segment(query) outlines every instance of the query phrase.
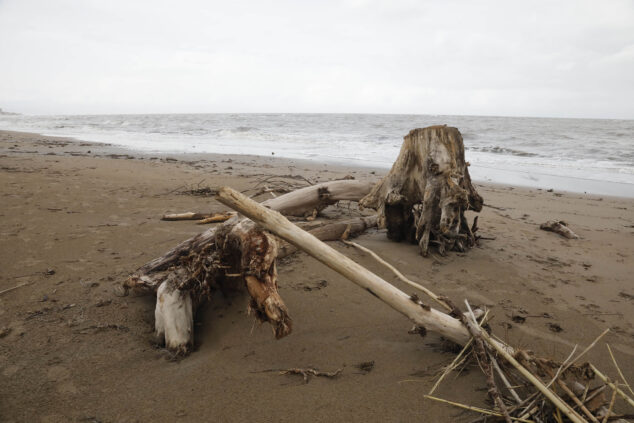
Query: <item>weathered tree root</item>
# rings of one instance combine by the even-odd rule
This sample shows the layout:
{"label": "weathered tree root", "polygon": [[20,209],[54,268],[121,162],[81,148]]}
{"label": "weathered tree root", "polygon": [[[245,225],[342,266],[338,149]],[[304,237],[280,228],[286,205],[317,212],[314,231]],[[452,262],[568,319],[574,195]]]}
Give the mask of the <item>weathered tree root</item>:
{"label": "weathered tree root", "polygon": [[436,245],[439,253],[443,256],[449,250],[462,251],[476,245],[477,239],[474,233],[477,228],[475,224],[470,228],[464,213],[468,210],[480,211],[484,202],[472,184],[468,170],[468,164],[464,158],[464,147],[462,137],[458,129],[444,125],[412,130],[405,138],[398,157],[389,173],[360,202],[360,206],[375,209],[379,214],[379,226],[387,228],[389,238],[395,241],[406,241],[419,244],[423,256],[428,255],[430,243]]}
{"label": "weathered tree root", "polygon": [[[251,298],[249,310],[258,320],[271,323],[276,339],[288,335],[292,329],[292,322],[286,306],[278,294],[276,260],[293,252],[294,248],[259,227],[248,219],[237,216],[225,222],[183,242],[165,254],[141,267],[123,283],[123,288],[143,292],[156,292],[155,326],[158,342],[164,341],[168,349],[179,354],[187,354],[193,346],[193,315],[200,305],[210,299],[214,291],[228,292],[244,284]],[[352,180],[330,182],[312,186],[266,201],[265,206],[293,215],[301,215],[318,211],[340,200],[358,200],[370,190],[371,185]],[[313,228],[316,236],[326,240],[339,239],[346,229],[353,228],[354,235],[376,224],[376,217],[365,217]]]}

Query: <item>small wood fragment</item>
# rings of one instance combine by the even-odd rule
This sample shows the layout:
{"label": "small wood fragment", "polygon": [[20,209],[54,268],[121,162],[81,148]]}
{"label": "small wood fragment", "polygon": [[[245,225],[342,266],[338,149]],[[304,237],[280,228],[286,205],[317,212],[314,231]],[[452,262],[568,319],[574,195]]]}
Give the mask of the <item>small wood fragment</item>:
{"label": "small wood fragment", "polygon": [[614,365],[618,372],[623,382],[623,383],[628,389],[633,396],[634,392],[622,372],[615,358],[609,345],[610,344],[606,344],[606,346],[608,350]]}
{"label": "small wood fragment", "polygon": [[606,376],[598,370],[595,366],[590,363],[590,367],[599,378],[614,390],[616,391],[618,395],[622,397],[625,401],[629,403],[630,406],[634,407],[634,399],[630,398],[626,393],[619,388]]}
{"label": "small wood fragment", "polygon": [[281,375],[293,374],[302,375],[303,377],[304,383],[308,383],[311,377],[311,376],[320,377],[335,378],[344,371],[342,367],[332,372],[323,372],[313,368],[290,368],[280,372]]}
{"label": "small wood fragment", "polygon": [[25,282],[25,283],[20,284],[16,286],[0,291],[0,295],[14,290],[20,288],[29,284],[29,282]]}
{"label": "small wood fragment", "polygon": [[218,213],[205,218],[195,223],[200,224],[202,224],[217,223],[226,221],[235,216],[235,213]]}
{"label": "small wood fragment", "polygon": [[186,213],[168,214],[162,216],[161,220],[168,221],[193,220],[205,219],[211,216],[210,214],[199,213],[189,212],[184,212]]}
{"label": "small wood fragment", "polygon": [[550,220],[540,225],[540,230],[550,231],[558,234],[566,238],[571,239],[579,239],[579,236],[577,235],[569,228],[567,223],[563,221],[554,220]]}

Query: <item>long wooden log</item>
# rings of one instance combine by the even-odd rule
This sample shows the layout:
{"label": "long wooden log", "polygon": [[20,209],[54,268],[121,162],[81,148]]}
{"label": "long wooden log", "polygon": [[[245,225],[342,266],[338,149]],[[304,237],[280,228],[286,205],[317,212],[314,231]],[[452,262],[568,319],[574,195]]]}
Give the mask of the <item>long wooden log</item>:
{"label": "long wooden log", "polygon": [[219,190],[217,197],[218,201],[238,211],[271,232],[301,249],[363,288],[409,318],[416,324],[439,334],[456,343],[463,345],[468,342],[471,336],[468,331],[459,320],[432,308],[412,298],[376,275],[293,224],[278,212],[268,209],[231,188],[225,187]]}
{"label": "long wooden log", "polygon": [[329,205],[345,200],[358,201],[370,192],[374,184],[370,182],[365,182],[354,180],[335,180],[314,185],[296,190],[278,197],[267,200],[263,204],[271,209],[276,210],[285,215],[292,216],[303,216],[311,214],[315,210],[320,211]]}

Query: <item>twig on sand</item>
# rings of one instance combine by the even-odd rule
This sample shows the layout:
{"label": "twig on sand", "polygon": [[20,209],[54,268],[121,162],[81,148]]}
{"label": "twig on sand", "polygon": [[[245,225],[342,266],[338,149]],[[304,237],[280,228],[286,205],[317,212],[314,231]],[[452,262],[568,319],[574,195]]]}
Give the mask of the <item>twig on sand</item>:
{"label": "twig on sand", "polygon": [[[452,401],[447,400],[429,395],[424,395],[425,398],[436,401],[452,405],[457,407],[476,412],[483,414],[499,417],[505,417],[500,413],[493,410],[476,407]],[[510,419],[515,421],[531,423],[534,421],[521,418],[513,417],[511,415]]]}
{"label": "twig on sand", "polygon": [[634,392],[627,381],[618,365],[610,347],[609,344],[605,344],[608,350],[614,365],[618,372],[623,382],[623,383],[628,389],[633,396]]}
{"label": "twig on sand", "polygon": [[444,371],[431,389],[428,395],[432,395],[443,380],[449,373],[459,365],[461,359],[464,354],[469,348],[473,342],[473,338],[468,341],[460,352],[455,358],[450,365],[446,367],[445,371]]}
{"label": "twig on sand", "polygon": [[478,360],[481,369],[486,377],[489,395],[499,409],[506,422],[511,423],[511,417],[497,387],[487,348],[482,336],[483,331],[480,327],[470,306],[467,300],[464,300],[468,310],[468,314],[463,317],[462,321],[468,329],[473,337],[474,343],[474,352],[475,356]]}
{"label": "twig on sand", "polygon": [[595,366],[590,363],[589,365],[596,375],[601,379],[609,386],[619,394],[624,400],[628,402],[630,406],[634,407],[634,400],[626,394],[612,382],[611,382],[609,378],[599,371]]}
{"label": "twig on sand", "polygon": [[614,390],[610,401],[609,406],[605,415],[602,421],[602,423],[607,423],[608,420],[610,416],[611,413],[612,415],[612,411],[615,401],[617,392],[618,391]]}
{"label": "twig on sand", "polygon": [[25,282],[23,283],[18,285],[4,290],[0,291],[0,295],[1,295],[8,292],[12,291],[21,287],[28,285],[31,282]]}
{"label": "twig on sand", "polygon": [[311,376],[321,377],[334,378],[343,372],[343,368],[340,368],[335,371],[331,372],[322,372],[317,370],[313,368],[291,368],[284,370],[280,371],[280,375],[293,374],[297,374],[303,376],[304,383],[308,383]]}
{"label": "twig on sand", "polygon": [[380,256],[371,250],[353,241],[341,240],[346,244],[354,247],[369,254],[377,261],[393,272],[400,280],[413,287],[423,292],[448,311],[453,311],[452,307],[440,297],[425,287],[405,277],[400,271],[380,257]]}
{"label": "twig on sand", "polygon": [[543,383],[528,370],[524,367],[502,346],[492,340],[486,331],[480,331],[480,335],[484,341],[498,352],[501,356],[505,358],[507,362],[513,366],[529,381],[545,396],[551,401],[553,405],[562,411],[569,419],[575,423],[582,423],[586,421],[557,395],[546,387]]}
{"label": "twig on sand", "polygon": [[[472,337],[465,345],[449,366],[447,366],[430,391],[429,391],[428,395],[432,395],[440,384],[448,374],[458,366],[462,361],[461,359],[465,353],[469,348],[473,341]],[[489,310],[487,310],[480,323],[480,326],[486,322]]]}
{"label": "twig on sand", "polygon": [[590,420],[595,423],[599,423],[598,419],[589,411],[583,403],[567,385],[561,380],[556,378],[550,370],[542,366],[542,370],[547,374],[555,379],[558,385],[568,396],[581,410]]}

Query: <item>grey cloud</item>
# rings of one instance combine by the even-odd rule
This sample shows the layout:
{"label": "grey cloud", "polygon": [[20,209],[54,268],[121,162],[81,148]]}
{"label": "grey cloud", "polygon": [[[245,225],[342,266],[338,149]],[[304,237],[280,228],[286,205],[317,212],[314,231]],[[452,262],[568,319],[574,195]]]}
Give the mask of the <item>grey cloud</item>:
{"label": "grey cloud", "polygon": [[0,107],[27,113],[278,112],[344,112],[456,114],[634,118],[634,1],[624,0],[604,2],[588,1],[448,1],[444,2],[356,0],[338,1],[88,1],[2,0],[0,8]]}

